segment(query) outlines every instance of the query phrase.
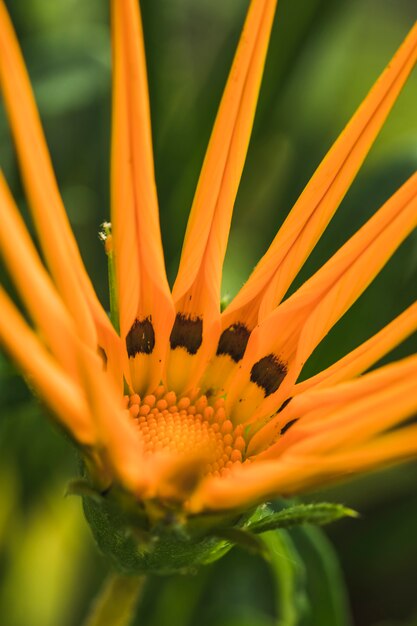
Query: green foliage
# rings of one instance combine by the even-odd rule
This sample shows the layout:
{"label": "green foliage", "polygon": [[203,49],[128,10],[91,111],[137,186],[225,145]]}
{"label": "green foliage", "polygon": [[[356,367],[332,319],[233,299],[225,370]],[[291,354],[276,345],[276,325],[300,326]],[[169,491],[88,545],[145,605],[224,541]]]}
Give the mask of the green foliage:
{"label": "green foliage", "polygon": [[260,555],[267,560],[269,557],[269,553],[264,542],[255,535],[241,528],[223,528],[215,531],[216,535],[229,541],[234,545],[251,553]]}
{"label": "green foliage", "polygon": [[268,548],[271,573],[274,581],[274,598],[277,617],[277,626],[297,626],[302,615],[306,613],[309,603],[305,588],[306,580],[306,573],[305,566],[289,534],[285,531],[267,532],[263,539]]}
{"label": "green foliage", "polygon": [[337,555],[332,545],[323,532],[318,527],[296,527],[291,533],[292,540],[302,558],[308,575],[305,581],[305,590],[309,599],[308,610],[300,621],[298,626],[309,626],[317,624],[325,626],[348,626],[352,624],[345,582]]}
{"label": "green foliage", "polygon": [[122,576],[112,574],[106,582],[97,599],[93,604],[89,614],[82,626],[130,626],[135,613],[136,607],[140,597],[144,583],[144,577]]}
{"label": "green foliage", "polygon": [[176,573],[186,573],[201,565],[215,561],[231,549],[233,544],[230,540],[220,538],[213,534],[205,534],[201,536],[189,535],[186,528],[169,519],[149,529],[144,512],[141,517],[138,511],[130,512],[128,508],[124,508],[120,500],[115,502],[104,498],[83,497],[84,511],[98,545],[113,567],[122,572],[130,574],[155,573],[164,575]]}
{"label": "green foliage", "polygon": [[[144,602],[135,621],[135,626],[156,626],[167,623],[178,623],[184,626],[236,626],[316,626],[350,626],[349,608],[347,604],[345,586],[334,551],[319,528],[302,528],[290,530],[269,531],[261,537],[268,557],[245,550],[235,550],[229,553],[220,561],[200,570],[198,575],[188,575],[150,579],[145,594]],[[240,572],[240,576],[230,576],[231,572]],[[170,622],[171,616],[176,622]]]}
{"label": "green foliage", "polygon": [[358,514],[354,511],[339,504],[329,503],[313,503],[311,504],[298,504],[284,509],[278,512],[272,512],[266,515],[259,520],[253,522],[249,522],[246,529],[254,533],[262,533],[281,528],[289,528],[304,524],[308,524],[325,525],[345,517],[357,517]]}
{"label": "green foliage", "polygon": [[325,503],[292,505],[276,512],[264,505],[245,515],[232,514],[202,515],[188,518],[174,508],[165,508],[155,502],[142,505],[135,502],[131,496],[116,489],[102,495],[92,487],[86,478],[71,481],[66,493],[82,496],[85,515],[100,549],[115,569],[128,574],[156,574],[163,575],[179,573],[184,574],[220,559],[234,546],[265,559],[276,576],[280,590],[280,604],[290,625],[297,623],[291,615],[300,602],[295,600],[303,569],[302,563],[286,532],[270,532],[305,524],[326,524],[346,516],[356,516],[353,511],[337,504]]}
{"label": "green foliage", "polygon": [[[162,574],[187,573],[217,560],[223,556],[235,545],[270,562],[275,572],[275,554],[290,550],[286,533],[276,534],[269,532],[283,528],[289,528],[302,524],[326,524],[346,516],[355,516],[354,512],[340,505],[328,503],[306,504],[296,504],[275,512],[263,505],[243,515],[232,513],[204,514],[188,517],[178,509],[157,502],[137,503],[131,495],[115,488],[104,494],[97,491],[85,477],[71,482],[66,490],[68,495],[80,495],[83,500],[84,513],[99,547],[114,568],[126,574]],[[284,575],[283,590],[289,580],[298,577]],[[264,539],[257,536],[262,533],[266,533]],[[286,561],[291,561],[287,554]]]}

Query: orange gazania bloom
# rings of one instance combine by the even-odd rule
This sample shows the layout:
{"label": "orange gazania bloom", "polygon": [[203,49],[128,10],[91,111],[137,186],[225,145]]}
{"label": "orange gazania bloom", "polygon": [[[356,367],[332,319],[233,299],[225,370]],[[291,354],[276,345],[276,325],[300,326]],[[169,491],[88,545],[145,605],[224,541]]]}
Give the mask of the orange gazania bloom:
{"label": "orange gazania bloom", "polygon": [[3,289],[0,293],[0,340],[36,391],[83,452],[91,479],[101,487],[118,486],[140,501],[158,499],[192,514],[207,510],[243,509],[278,494],[289,494],[417,455],[417,425],[410,420],[417,410],[417,354],[367,373],[362,373],[417,329],[417,302],[357,349],[312,378],[297,383],[303,365],[330,329],[353,304],[417,224],[417,177],[415,173],[344,246],[290,297],[284,296],[344,197],[417,59],[417,28],[416,24],[320,165],[252,275],[222,314],[219,307],[222,269],[233,207],[247,150],[277,0],[251,0],[243,32],[220,105],[191,210],[177,278],[171,293],[165,273],[156,195],[143,39],[137,0],[112,0],[113,112],[111,192],[112,235],[107,227],[106,248],[116,279],[111,323],[89,281],[60,197],[24,63],[5,6],[0,0],[1,83],[21,170],[45,265],[33,244],[3,177],[0,182],[1,217],[0,242],[3,259],[34,328],[24,319]]}

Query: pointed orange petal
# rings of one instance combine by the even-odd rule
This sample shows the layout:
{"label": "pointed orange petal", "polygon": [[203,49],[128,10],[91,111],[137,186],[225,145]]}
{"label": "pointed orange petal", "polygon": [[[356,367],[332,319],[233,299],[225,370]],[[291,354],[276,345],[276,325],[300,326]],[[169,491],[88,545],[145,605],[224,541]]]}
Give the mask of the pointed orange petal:
{"label": "pointed orange petal", "polygon": [[275,460],[257,461],[234,468],[230,476],[226,478],[207,478],[197,489],[188,502],[189,508],[194,514],[204,509],[223,510],[238,508],[246,509],[250,506],[278,496],[290,496],[310,489],[321,488],[329,484],[347,479],[361,473],[415,458],[417,451],[417,425],[411,425],[400,430],[378,437],[360,446],[342,448],[335,453],[324,456],[319,454],[301,455],[286,455]]}
{"label": "pointed orange petal", "polygon": [[[219,306],[219,291],[221,276],[221,269],[227,241],[232,210],[244,163],[251,133],[270,33],[277,1],[265,0],[252,0],[214,126],[201,172],[188,223],[178,275],[174,287],[173,292],[176,304],[189,292],[199,272],[208,273],[211,277],[207,285],[213,293],[211,307],[218,311]],[[216,250],[211,249],[216,245]]]}
{"label": "pointed orange petal", "polygon": [[202,478],[207,460],[196,454],[184,454],[179,455],[174,453],[160,452],[152,455],[147,461],[147,468],[151,477],[148,489],[149,497],[157,497],[163,500],[167,500],[171,502],[176,501],[182,503],[187,500],[197,487]]}
{"label": "pointed orange petal", "polygon": [[74,330],[72,321],[43,266],[11,195],[3,175],[0,171],[0,202],[2,221],[0,232],[0,251],[26,308],[58,362],[75,380],[78,375],[75,355],[73,346]]}
{"label": "pointed orange petal", "polygon": [[[274,458],[296,443],[322,431],[330,433],[333,428],[337,428],[339,411],[346,412],[352,417],[347,420],[347,426],[352,422],[356,404],[361,401],[368,402],[373,406],[379,402],[379,394],[386,393],[390,399],[392,392],[400,395],[417,384],[417,354],[375,370],[355,380],[341,383],[325,388],[314,388],[293,398],[287,406],[254,435],[248,446],[248,455],[257,454],[261,459]],[[374,427],[384,428],[384,417],[373,420],[369,406],[364,413],[363,419],[358,418],[358,424],[363,425],[362,435],[366,437],[366,424],[369,417]],[[279,435],[285,430],[285,426],[295,420],[296,424],[292,425],[291,432]],[[396,413],[387,406],[386,412],[389,420]],[[401,387],[400,391],[395,391],[397,385]]]}
{"label": "pointed orange petal", "polygon": [[119,392],[113,381],[103,372],[99,360],[81,344],[78,344],[78,352],[85,393],[97,434],[97,449],[106,464],[110,466],[112,472],[124,486],[139,494],[144,492],[150,481],[143,455],[143,445],[139,431],[128,411],[123,405],[123,397]]}
{"label": "pointed orange petal", "polygon": [[340,383],[324,388],[314,388],[293,398],[291,402],[282,412],[282,419],[289,420],[303,417],[303,423],[320,420],[325,416],[344,406],[349,402],[353,402],[370,395],[388,389],[394,385],[403,383],[412,385],[412,381],[417,381],[417,355],[413,355],[372,371],[355,380]]}
{"label": "pointed orange petal", "polygon": [[322,234],[351,184],[393,106],[417,59],[417,22],[403,43],[355,114],[328,153],[305,188],[268,250],[257,266],[249,279],[223,314],[223,329],[236,322],[244,323],[251,328],[277,306]]}
{"label": "pointed orange petal", "polygon": [[297,360],[299,365],[305,361],[320,341],[362,293],[384,266],[401,243],[417,225],[417,173],[412,176],[356,234],[296,293],[294,298],[300,303],[312,302],[311,296],[315,292],[317,305],[309,316],[301,334],[297,351]]}
{"label": "pointed orange petal", "polygon": [[375,469],[383,465],[385,467],[394,463],[410,460],[415,458],[417,453],[417,425],[414,424],[378,437],[368,442],[364,445],[338,454],[331,455],[328,459],[328,464],[331,472],[354,473],[367,471],[370,469]]}
{"label": "pointed orange petal", "polygon": [[112,31],[114,80],[113,101],[112,172],[112,215],[119,300],[121,334],[123,339],[127,338],[127,347],[131,362],[132,383],[136,391],[143,392],[158,385],[161,379],[164,357],[174,316],[173,304],[166,276],[159,223],[158,206],[155,183],[145,58],[139,6],[136,0],[112,0]]}
{"label": "pointed orange petal", "polygon": [[312,388],[316,389],[329,386],[354,377],[365,371],[417,330],[417,302],[415,302],[390,323],[369,339],[345,356],[329,367],[308,379],[296,384],[293,394],[297,395],[303,393]]}
{"label": "pointed orange petal", "polygon": [[[245,160],[254,118],[268,43],[276,6],[276,0],[252,0],[215,123],[200,176],[189,219],[177,278],[174,285],[173,292],[177,313],[177,319],[172,336],[173,351],[188,350],[183,340],[181,323],[185,320],[202,322],[200,330],[203,347],[197,347],[199,361],[204,359],[203,353],[212,349],[220,327],[220,313],[219,308],[221,277],[233,208]],[[177,381],[178,365],[174,356],[170,369],[173,381]]]}
{"label": "pointed orange petal", "polygon": [[125,63],[123,58],[124,52],[121,29],[117,27],[119,21],[113,9],[112,24],[113,64],[112,143],[111,166],[111,203],[112,241],[116,267],[118,301],[121,333],[124,338],[136,317],[139,299],[139,288],[140,272],[136,270],[139,266],[138,240],[136,230],[135,208],[132,185],[132,176],[129,171],[128,162],[130,152],[129,139],[129,129],[126,87]]}
{"label": "pointed orange petal", "polygon": [[206,509],[217,510],[239,509],[246,510],[253,505],[278,496],[292,495],[305,488],[306,484],[319,484],[324,472],[325,459],[316,456],[312,458],[292,458],[280,460],[254,462],[233,467],[231,473],[225,478],[208,477],[202,482],[191,497],[187,504],[190,511],[196,513]]}
{"label": "pointed orange petal", "polygon": [[[343,446],[347,447],[361,444],[381,433],[400,424],[415,414],[417,410],[417,396],[415,392],[417,384],[417,359],[414,359],[414,371],[402,380],[396,382],[388,383],[386,387],[360,395],[350,398],[328,410],[324,409],[310,420],[297,422],[287,434],[295,437],[301,432],[302,438],[286,448],[293,454],[301,455],[308,454],[328,454]],[[285,434],[282,439],[284,445]]]}
{"label": "pointed orange petal", "polygon": [[[302,432],[302,419],[282,438],[282,443],[287,437],[291,442],[286,446],[276,445],[262,453],[252,457],[251,462],[233,468],[230,475],[221,479],[211,477],[202,482],[190,499],[189,505],[193,513],[205,508],[224,509],[236,507],[246,507],[278,495],[290,495],[313,488],[321,488],[327,484],[347,478],[358,473],[417,457],[417,424],[412,424],[386,432],[412,416],[417,411],[417,399],[415,393],[416,379],[415,356],[414,358],[414,373],[410,374],[405,384],[400,381],[367,397],[361,398],[359,402],[348,403],[334,415],[335,423],[326,419],[317,434],[309,431]],[[299,424],[301,438],[293,436]]]}
{"label": "pointed orange petal", "polygon": [[[412,176],[346,244],[295,293],[264,320],[252,333],[241,369],[232,383],[229,404],[237,402],[235,419],[240,420],[252,414],[253,421],[262,416],[271,415],[292,392],[292,388],[305,362],[317,345],[372,281],[401,243],[417,224],[417,173]],[[258,376],[258,371],[266,358],[276,361],[284,371],[282,384],[268,387],[263,379]],[[263,366],[261,374],[266,373]]]}
{"label": "pointed orange petal", "polygon": [[3,91],[6,110],[8,114],[20,164],[22,176],[29,199],[32,213],[45,257],[57,286],[68,308],[77,324],[79,333],[89,345],[95,346],[97,342],[95,324],[99,329],[100,334],[111,333],[111,326],[104,311],[97,299],[84,267],[63,206],[52,167],[41,124],[25,66],[17,40],[3,1],[0,0],[0,81]]}
{"label": "pointed orange petal", "polygon": [[90,418],[88,407],[80,389],[74,382],[56,363],[21,316],[5,292],[0,288],[0,342],[26,376],[28,381],[56,416],[61,424],[80,444],[90,446],[94,444],[96,440],[95,430]]}

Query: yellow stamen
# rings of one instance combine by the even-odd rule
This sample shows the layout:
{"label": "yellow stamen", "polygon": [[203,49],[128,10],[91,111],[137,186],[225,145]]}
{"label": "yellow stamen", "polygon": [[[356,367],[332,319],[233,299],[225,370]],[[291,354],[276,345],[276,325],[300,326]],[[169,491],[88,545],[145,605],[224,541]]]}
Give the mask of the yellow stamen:
{"label": "yellow stamen", "polygon": [[243,437],[243,427],[235,426],[226,416],[223,399],[218,399],[211,403],[207,396],[198,394],[178,398],[174,391],[166,392],[163,387],[159,387],[154,394],[148,395],[141,399],[138,394],[132,394],[127,401],[130,414],[136,421],[143,439],[145,455],[149,457],[159,452],[165,452],[184,455],[196,455],[206,459],[205,475],[226,476],[234,464],[242,464],[245,460],[246,441]]}

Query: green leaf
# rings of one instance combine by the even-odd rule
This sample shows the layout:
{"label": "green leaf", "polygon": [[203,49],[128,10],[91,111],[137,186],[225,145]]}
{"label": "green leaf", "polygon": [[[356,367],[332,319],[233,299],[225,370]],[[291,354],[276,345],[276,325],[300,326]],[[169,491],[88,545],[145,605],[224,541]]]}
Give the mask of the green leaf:
{"label": "green leaf", "polygon": [[277,621],[275,626],[298,626],[303,615],[308,612],[309,602],[306,590],[306,573],[304,565],[299,553],[293,542],[289,533],[284,531],[267,532],[262,538],[269,552],[269,562],[274,583],[275,591],[274,596],[276,604]]}
{"label": "green leaf", "polygon": [[288,528],[303,524],[307,524],[324,525],[345,517],[357,517],[358,513],[340,504],[326,503],[319,503],[315,504],[303,504],[295,505],[277,512],[272,513],[257,521],[248,523],[245,529],[255,533],[262,533],[281,528]]}
{"label": "green leaf", "polygon": [[259,614],[254,612],[245,611],[244,615],[233,616],[224,618],[220,621],[216,622],[216,626],[276,626],[276,622],[273,621],[273,619],[266,615]]}
{"label": "green leaf", "polygon": [[301,622],[299,626],[311,626],[311,624],[338,626],[351,626],[352,622],[345,584],[338,558],[332,545],[320,528],[311,526],[293,528],[290,532],[293,543],[297,551],[302,557],[306,572],[306,588],[309,598],[309,612]]}
{"label": "green leaf", "polygon": [[215,535],[221,538],[226,539],[235,545],[244,549],[253,554],[257,554],[269,561],[269,552],[264,542],[255,535],[245,530],[237,528],[227,528],[216,530]]}
{"label": "green leaf", "polygon": [[207,585],[212,572],[211,568],[201,568],[198,573],[187,576],[161,576],[150,577],[147,582],[145,601],[140,604],[132,626],[162,626],[166,625],[195,626],[196,618],[201,610],[201,602],[207,589]]}

